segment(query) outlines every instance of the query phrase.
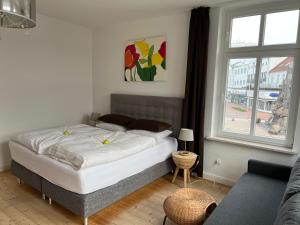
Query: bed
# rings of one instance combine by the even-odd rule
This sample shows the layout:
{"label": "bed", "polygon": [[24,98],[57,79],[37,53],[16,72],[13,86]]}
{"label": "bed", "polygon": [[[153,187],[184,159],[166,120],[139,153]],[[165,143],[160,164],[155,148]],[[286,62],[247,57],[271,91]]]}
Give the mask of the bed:
{"label": "bed", "polygon": [[[69,166],[43,155],[38,155],[28,149],[24,146],[16,142],[10,142],[11,155],[13,160],[11,167],[12,172],[21,180],[41,192],[43,196],[49,197],[49,204],[53,200],[79,216],[83,217],[84,225],[88,225],[88,217],[96,213],[107,206],[162,176],[170,172],[173,168],[172,160],[169,157],[172,151],[177,150],[177,142],[175,138],[169,137],[155,146],[133,155],[126,158],[97,166],[76,170]],[[180,128],[182,99],[178,98],[143,96],[131,95],[111,94],[111,113],[126,115],[139,119],[153,119],[163,121],[172,124],[173,135],[177,136]]]}

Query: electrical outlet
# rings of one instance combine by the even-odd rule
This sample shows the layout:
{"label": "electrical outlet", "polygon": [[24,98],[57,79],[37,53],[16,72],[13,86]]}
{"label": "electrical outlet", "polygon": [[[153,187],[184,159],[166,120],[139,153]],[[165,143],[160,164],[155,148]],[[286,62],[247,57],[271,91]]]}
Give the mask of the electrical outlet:
{"label": "electrical outlet", "polygon": [[215,160],[215,165],[221,165],[222,162],[221,159],[219,159],[219,158]]}

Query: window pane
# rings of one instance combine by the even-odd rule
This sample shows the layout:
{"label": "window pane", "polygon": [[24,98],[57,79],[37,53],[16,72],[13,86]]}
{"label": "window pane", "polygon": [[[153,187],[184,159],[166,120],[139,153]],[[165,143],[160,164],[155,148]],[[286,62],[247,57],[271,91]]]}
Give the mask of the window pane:
{"label": "window pane", "polygon": [[299,10],[293,10],[295,11],[290,11],[268,14],[266,16],[266,25],[265,30],[264,45],[284,44],[295,43],[296,43],[297,39],[298,24],[299,16]]}
{"label": "window pane", "polygon": [[286,139],[287,131],[288,120],[290,100],[292,84],[294,57],[273,57],[271,58],[262,58],[262,64],[260,74],[259,84],[258,101],[256,113],[256,120],[255,135],[258,136],[267,137],[277,139]]}
{"label": "window pane", "polygon": [[239,18],[234,18],[232,21],[231,34],[230,47],[233,48],[238,47],[242,47],[257,46],[258,44],[259,37],[260,23],[261,16],[260,15],[256,15],[256,16],[243,17]]}
{"label": "window pane", "polygon": [[227,76],[227,81],[225,97],[225,109],[223,127],[224,131],[236,133],[246,134],[250,134],[252,108],[253,102],[253,91],[255,82],[256,64],[256,58],[248,58],[246,59],[230,59],[228,63]]}

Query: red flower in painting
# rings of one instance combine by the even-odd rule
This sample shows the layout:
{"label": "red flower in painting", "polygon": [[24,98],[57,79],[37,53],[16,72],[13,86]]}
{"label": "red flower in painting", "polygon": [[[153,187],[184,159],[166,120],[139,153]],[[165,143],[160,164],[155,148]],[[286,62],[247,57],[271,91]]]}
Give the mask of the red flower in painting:
{"label": "red flower in painting", "polygon": [[161,45],[159,51],[158,51],[160,55],[164,58],[166,57],[166,42],[164,41]]}
{"label": "red flower in painting", "polygon": [[136,50],[135,45],[130,45],[126,47],[125,52],[125,69],[132,69],[134,67],[140,56],[140,54],[136,53]]}

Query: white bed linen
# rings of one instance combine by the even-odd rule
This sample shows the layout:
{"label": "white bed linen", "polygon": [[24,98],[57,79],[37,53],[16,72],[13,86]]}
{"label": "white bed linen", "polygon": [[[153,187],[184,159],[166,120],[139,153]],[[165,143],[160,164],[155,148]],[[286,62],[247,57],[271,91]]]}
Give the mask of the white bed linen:
{"label": "white bed linen", "polygon": [[155,146],[138,153],[116,161],[88,168],[84,168],[80,170],[75,170],[70,166],[57,161],[47,156],[37,154],[20,144],[13,141],[9,143],[12,159],[23,166],[48,180],[48,181],[65,189],[80,194],[87,194],[112,185],[126,178],[136,174],[152,166],[165,160],[170,157],[172,152],[177,150],[177,139],[169,137]]}
{"label": "white bed linen", "polygon": [[[48,129],[44,129],[28,132],[23,133],[16,136],[13,140],[23,145],[39,154],[45,154],[45,151],[51,146],[58,143],[71,142],[75,141],[79,138],[87,138],[93,136],[99,136],[103,137],[103,140],[110,136],[112,132],[102,129],[83,124],[77,124],[79,125],[66,126]],[[70,135],[64,135],[65,131]]]}
{"label": "white bed linen", "polygon": [[[139,152],[156,145],[156,139],[148,135],[140,135],[120,131],[114,132],[82,124],[65,127],[61,127],[24,133],[16,136],[14,140],[39,154],[45,154],[58,161],[71,165],[75,168],[78,169],[90,167],[115,161]],[[105,140],[109,141],[109,144],[103,144]]]}
{"label": "white bed linen", "polygon": [[[52,145],[44,153],[52,158],[62,162],[73,166],[74,168],[79,169],[91,167],[115,161],[124,158],[142,151],[148,148],[154,147],[156,144],[156,139],[151,137],[122,132],[111,132],[111,136],[107,137],[107,134],[100,135],[87,137],[83,136],[82,137],[78,136],[77,139],[70,141],[66,141]],[[106,137],[110,144],[103,144],[102,141],[106,139]]]}

